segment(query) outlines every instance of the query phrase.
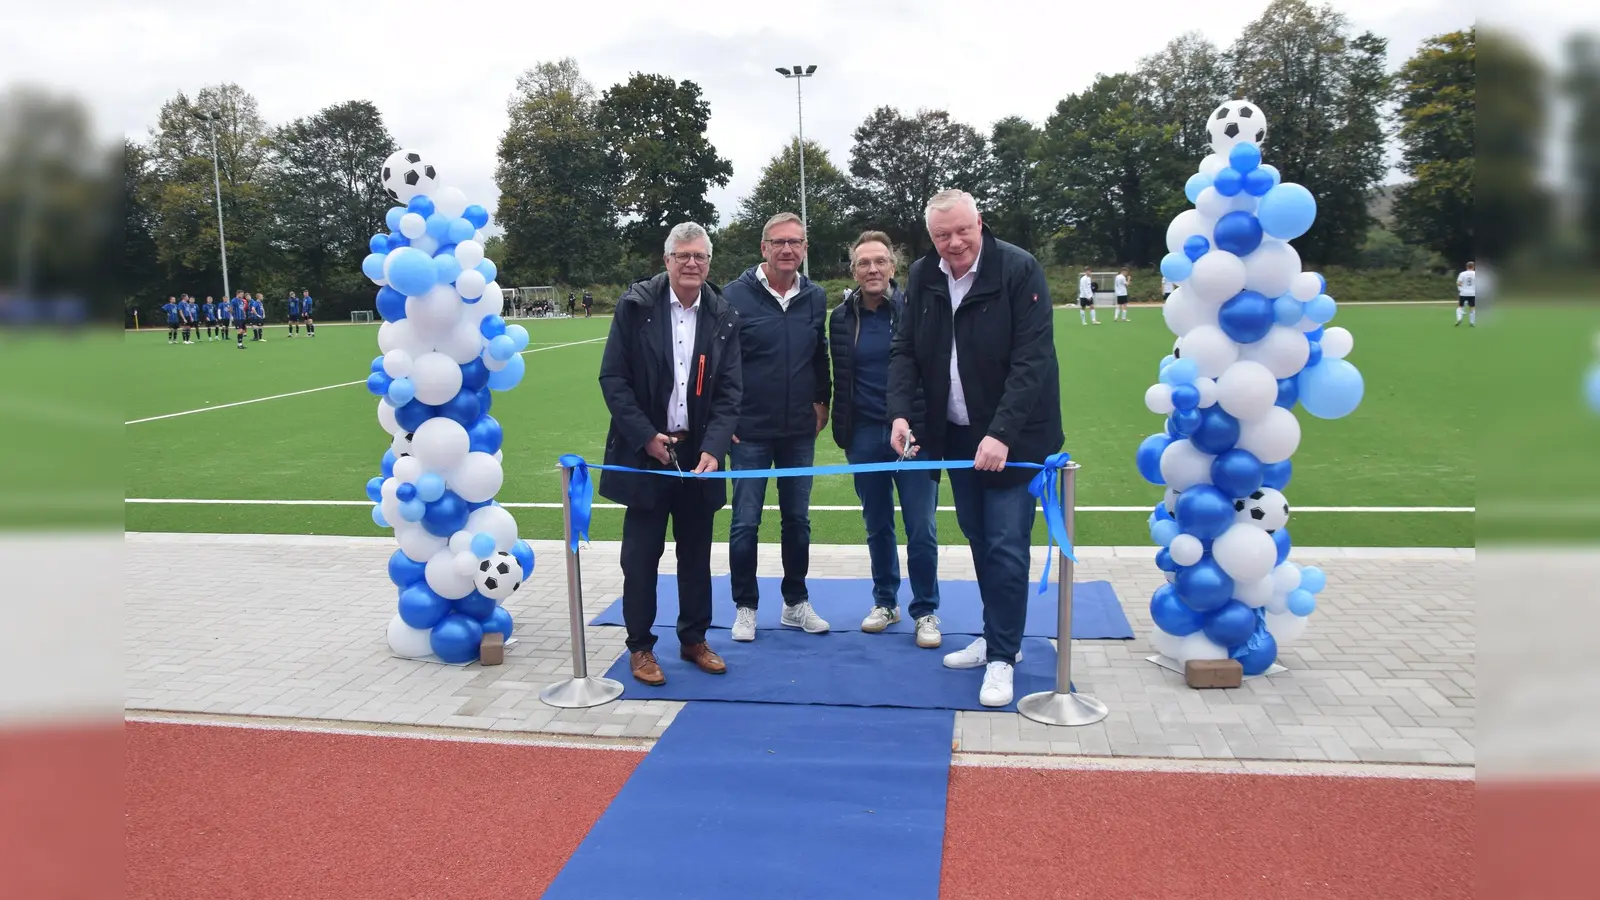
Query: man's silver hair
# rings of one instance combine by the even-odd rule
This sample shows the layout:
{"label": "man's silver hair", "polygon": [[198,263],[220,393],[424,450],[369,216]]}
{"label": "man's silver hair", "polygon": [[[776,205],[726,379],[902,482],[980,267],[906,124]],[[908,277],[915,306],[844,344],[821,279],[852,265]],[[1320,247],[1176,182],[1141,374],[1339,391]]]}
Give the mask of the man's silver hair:
{"label": "man's silver hair", "polygon": [[675,252],[680,244],[699,239],[706,241],[707,255],[712,255],[712,243],[706,230],[698,224],[693,222],[684,222],[674,226],[665,240],[664,254],[669,255]]}
{"label": "man's silver hair", "polygon": [[925,227],[934,211],[945,211],[953,209],[959,206],[965,206],[975,215],[979,215],[977,204],[972,195],[959,189],[947,189],[936,194],[929,200],[925,208]]}
{"label": "man's silver hair", "polygon": [[765,224],[762,231],[762,241],[768,240],[771,229],[780,224],[791,223],[801,227],[803,236],[805,232],[805,226],[800,216],[792,212],[780,212],[771,217]]}

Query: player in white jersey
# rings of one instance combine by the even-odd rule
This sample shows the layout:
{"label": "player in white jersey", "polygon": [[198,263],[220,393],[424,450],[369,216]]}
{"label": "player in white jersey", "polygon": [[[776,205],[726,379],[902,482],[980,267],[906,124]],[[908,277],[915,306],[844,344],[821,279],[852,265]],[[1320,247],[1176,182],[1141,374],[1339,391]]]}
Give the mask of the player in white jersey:
{"label": "player in white jersey", "polygon": [[1477,282],[1478,278],[1473,261],[1468,261],[1465,270],[1459,274],[1456,280],[1458,292],[1458,307],[1456,312],[1455,325],[1459,326],[1464,314],[1468,314],[1469,326],[1475,328],[1476,316],[1476,306]]}
{"label": "player in white jersey", "polygon": [[1080,309],[1080,322],[1087,325],[1091,320],[1096,326],[1098,322],[1094,305],[1094,289],[1089,267],[1085,267],[1079,279],[1078,298]]}
{"label": "player in white jersey", "polygon": [[1122,267],[1115,277],[1114,286],[1115,300],[1116,304],[1113,321],[1120,320],[1129,322],[1128,315],[1130,272],[1129,267]]}

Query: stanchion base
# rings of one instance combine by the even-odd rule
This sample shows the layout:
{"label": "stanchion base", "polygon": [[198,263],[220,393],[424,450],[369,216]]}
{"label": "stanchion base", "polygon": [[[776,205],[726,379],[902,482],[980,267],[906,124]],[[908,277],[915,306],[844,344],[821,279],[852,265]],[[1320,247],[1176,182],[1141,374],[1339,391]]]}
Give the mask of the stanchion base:
{"label": "stanchion base", "polygon": [[1061,693],[1050,691],[1027,695],[1018,702],[1018,712],[1029,719],[1049,725],[1064,726],[1080,726],[1092,724],[1106,718],[1108,711],[1106,705],[1093,697],[1077,693]]}
{"label": "stanchion base", "polygon": [[602,705],[618,698],[623,691],[623,685],[615,680],[593,676],[581,678],[573,678],[551,685],[539,693],[541,701],[548,705],[559,708],[587,708]]}

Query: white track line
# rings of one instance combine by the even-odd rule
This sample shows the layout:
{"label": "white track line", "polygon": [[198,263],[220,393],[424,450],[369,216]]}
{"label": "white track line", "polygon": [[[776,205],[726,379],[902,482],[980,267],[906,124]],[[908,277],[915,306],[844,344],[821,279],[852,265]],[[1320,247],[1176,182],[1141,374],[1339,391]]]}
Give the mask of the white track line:
{"label": "white track line", "polygon": [[[138,424],[262,402],[319,392],[344,387],[366,384],[366,378],[358,381],[353,381],[293,392],[188,410],[127,421],[123,425]],[[581,341],[543,346],[522,351],[521,356],[544,351],[593,343],[607,340],[603,337]]]}
{"label": "white track line", "polygon": [[[175,498],[125,498],[126,504],[171,505],[229,505],[367,507],[373,505],[369,500],[343,500],[207,499]],[[1294,512],[1347,513],[1475,513],[1475,507],[1331,507],[1303,506],[1294,508]],[[1127,513],[1149,513],[1152,506],[1078,506],[1076,512]],[[564,504],[554,502],[507,502],[500,505],[510,508],[545,509],[562,509]],[[808,509],[819,512],[860,512],[860,506],[812,505]],[[618,504],[608,503],[594,503],[591,508],[597,510],[619,510],[625,508]],[[940,506],[936,509],[941,512],[955,512],[954,506]],[[763,506],[763,510],[776,511],[778,506]]]}

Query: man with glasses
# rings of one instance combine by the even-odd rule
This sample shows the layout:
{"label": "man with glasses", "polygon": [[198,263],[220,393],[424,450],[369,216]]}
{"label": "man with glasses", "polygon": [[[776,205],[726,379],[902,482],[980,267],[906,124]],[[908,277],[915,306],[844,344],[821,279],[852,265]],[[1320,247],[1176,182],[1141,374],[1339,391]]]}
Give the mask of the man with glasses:
{"label": "man with glasses", "polygon": [[[725,288],[725,296],[740,322],[744,393],[739,422],[729,454],[735,471],[813,466],[816,437],[827,424],[831,385],[826,333],[827,307],[825,290],[798,272],[807,252],[804,228],[798,216],[787,212],[774,215],[763,228],[761,247],[764,262],[748,270]],[[805,581],[809,563],[811,477],[778,478],[783,603],[782,625],[814,634],[827,633],[830,625],[812,610]],[[759,591],[756,577],[758,534],[766,493],[766,477],[735,480],[729,550],[732,594],[737,608],[732,637],[738,641],[754,641]]]}
{"label": "man with glasses", "polygon": [[[890,445],[886,395],[892,334],[903,313],[904,296],[894,279],[896,268],[892,241],[884,232],[864,231],[851,250],[853,276],[858,285],[830,315],[829,342],[834,374],[833,437],[851,465],[890,462],[901,458]],[[894,519],[896,490],[906,531],[907,557],[912,593],[909,612],[915,624],[915,641],[920,648],[940,647],[938,607],[936,507],[937,485],[929,471],[856,473],[852,478],[860,501],[873,579],[873,608],[862,623],[862,632],[879,633],[902,620],[897,601],[901,580]],[[914,402],[911,427],[920,432],[924,418],[924,403]]]}
{"label": "man with glasses", "polygon": [[[604,464],[639,469],[663,469],[700,474],[718,471],[738,420],[742,390],[738,320],[715,287],[706,282],[712,250],[706,230],[689,221],[673,228],[665,242],[665,272],[632,284],[617,303],[600,368],[599,382],[611,419],[604,452]],[[632,676],[648,685],[666,683],[654,652],[658,570],[670,517],[676,549],[679,611],[677,630],[681,656],[709,674],[724,674],[726,663],[704,641],[712,620],[710,559],[714,513],[728,502],[724,481],[603,470],[598,493],[625,507],[620,560],[624,575],[623,609]]]}

